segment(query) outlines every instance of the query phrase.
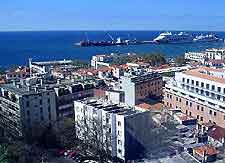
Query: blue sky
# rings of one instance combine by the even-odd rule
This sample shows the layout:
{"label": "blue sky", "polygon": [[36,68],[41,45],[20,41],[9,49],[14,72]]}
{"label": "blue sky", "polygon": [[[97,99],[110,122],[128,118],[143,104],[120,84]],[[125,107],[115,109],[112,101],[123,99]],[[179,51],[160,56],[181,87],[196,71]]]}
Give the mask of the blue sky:
{"label": "blue sky", "polygon": [[0,7],[0,31],[39,30],[214,30],[225,31],[225,14],[224,10],[225,4],[225,0],[147,0],[1,0]]}

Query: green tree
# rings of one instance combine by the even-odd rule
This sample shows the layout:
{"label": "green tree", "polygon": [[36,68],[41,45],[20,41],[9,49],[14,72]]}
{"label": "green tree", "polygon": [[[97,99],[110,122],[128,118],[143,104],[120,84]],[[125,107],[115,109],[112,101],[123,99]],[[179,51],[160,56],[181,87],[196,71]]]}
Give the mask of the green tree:
{"label": "green tree", "polygon": [[2,145],[0,145],[0,163],[8,163],[7,158],[8,150],[6,146]]}
{"label": "green tree", "polygon": [[185,56],[183,55],[179,56],[178,55],[175,59],[175,61],[176,65],[180,66],[186,64]]}

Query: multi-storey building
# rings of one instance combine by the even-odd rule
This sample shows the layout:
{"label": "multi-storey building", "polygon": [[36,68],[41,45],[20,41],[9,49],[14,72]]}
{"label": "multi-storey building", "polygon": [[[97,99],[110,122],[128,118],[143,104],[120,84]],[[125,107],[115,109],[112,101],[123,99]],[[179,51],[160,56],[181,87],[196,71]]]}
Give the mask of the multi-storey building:
{"label": "multi-storey building", "polygon": [[6,72],[6,79],[9,80],[24,79],[30,76],[30,72],[29,68],[25,67],[19,67],[13,70],[10,70]]}
{"label": "multi-storey building", "polygon": [[95,88],[94,84],[90,83],[69,83],[71,84],[66,84],[56,85],[54,89],[56,93],[57,112],[57,116],[58,120],[59,120],[65,117],[73,117],[74,115],[74,110],[73,101],[89,97],[93,97],[94,95],[94,88]]}
{"label": "multi-storey building", "polygon": [[[137,158],[143,152],[144,152],[147,147],[149,140],[148,135],[145,128],[150,128],[149,125],[151,123],[149,120],[149,112],[147,111],[143,112],[135,110],[129,107],[111,103],[103,100],[89,99],[85,99],[80,101],[74,101],[75,116],[76,128],[76,133],[79,138],[84,140],[86,130],[85,126],[79,125],[85,120],[92,120],[88,122],[88,126],[92,126],[94,122],[98,121],[97,125],[102,131],[97,132],[102,134],[102,136],[100,135],[103,139],[104,144],[108,144],[107,149],[113,158],[118,158],[122,160],[133,160]],[[88,129],[88,133],[92,133],[92,131]],[[89,128],[92,129],[92,127]]]}
{"label": "multi-storey building", "polygon": [[205,52],[206,55],[208,59],[209,59],[224,60],[225,58],[225,49],[216,49],[212,48],[214,49],[207,49]]}
{"label": "multi-storey building", "polygon": [[31,127],[35,127],[38,125],[46,125],[44,126],[54,125],[56,118],[56,98],[54,90],[49,90],[45,88],[36,86],[25,85],[18,83],[12,84],[6,84],[0,85],[0,125],[6,132],[15,136],[25,136],[26,131],[30,131]]}
{"label": "multi-storey building", "polygon": [[190,60],[191,60],[199,62],[204,63],[207,57],[207,55],[203,52],[189,52],[185,53],[185,59]]}
{"label": "multi-storey building", "polygon": [[192,116],[198,119],[200,125],[204,123],[208,123],[208,122],[216,124],[221,127],[225,128],[225,71],[222,69],[215,69],[204,67],[199,68],[190,70],[183,72],[179,72],[175,73],[175,78],[173,79],[165,85],[164,96],[164,103],[167,107],[172,108],[179,108],[184,113],[190,116]]}
{"label": "multi-storey building", "polygon": [[156,97],[160,97],[162,94],[162,88],[163,84],[162,77],[157,73],[145,73],[141,74],[126,74],[120,78],[120,90],[124,91],[125,95],[125,103],[131,106],[135,106],[137,104],[142,100],[148,98]]}

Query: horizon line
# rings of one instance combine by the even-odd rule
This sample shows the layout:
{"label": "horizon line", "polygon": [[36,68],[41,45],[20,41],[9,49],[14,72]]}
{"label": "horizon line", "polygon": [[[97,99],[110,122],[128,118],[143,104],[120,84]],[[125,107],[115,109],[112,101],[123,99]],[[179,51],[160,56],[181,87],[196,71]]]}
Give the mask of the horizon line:
{"label": "horizon line", "polygon": [[57,30],[51,29],[47,29],[45,30],[0,30],[1,33],[8,32],[74,32],[72,31],[77,32],[87,32],[85,31],[90,32],[88,31],[93,32],[94,31],[98,32],[111,31],[156,31],[154,32],[163,31],[180,31],[197,32],[225,32],[225,29],[224,31],[222,30],[194,30],[182,29],[184,30],[178,29],[166,29],[168,30],[161,29],[155,30],[157,29],[148,29],[150,30],[146,29],[107,29],[109,30],[101,29],[73,29],[75,30],[71,29],[55,29]]}

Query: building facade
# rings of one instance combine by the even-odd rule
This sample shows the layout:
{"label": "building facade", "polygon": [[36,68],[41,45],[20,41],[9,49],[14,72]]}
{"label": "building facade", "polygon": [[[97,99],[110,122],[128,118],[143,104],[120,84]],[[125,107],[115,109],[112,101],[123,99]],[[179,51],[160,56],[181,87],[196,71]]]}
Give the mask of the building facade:
{"label": "building facade", "polygon": [[225,128],[225,77],[224,79],[225,74],[224,70],[220,69],[214,69],[205,67],[201,67],[196,69],[190,70],[183,72],[175,73],[175,78],[173,79],[165,85],[164,94],[164,103],[168,108],[172,108],[181,109],[182,112],[197,119],[200,126],[205,123],[213,123]]}
{"label": "building facade", "polygon": [[31,130],[32,128],[40,125],[49,126],[54,125],[56,118],[56,98],[54,90],[41,89],[36,87],[26,86],[19,84],[4,84],[0,86],[0,121],[1,127],[5,129],[5,133],[9,133],[10,135],[17,136],[25,136],[26,132]]}
{"label": "building facade", "polygon": [[[85,120],[93,120],[87,124],[92,127],[92,122],[98,120],[98,127],[100,127],[102,131],[99,131],[102,135],[99,136],[102,137],[104,144],[108,144],[107,147],[112,158],[117,158],[123,160],[132,160],[137,159],[140,154],[145,151],[146,146],[148,141],[149,141],[148,136],[145,131],[146,128],[149,128],[149,112],[145,111],[146,112],[137,111],[130,108],[129,107],[111,103],[106,101],[91,99],[87,99],[83,100],[74,102],[75,116],[75,120],[76,124],[78,124]],[[79,139],[84,139],[85,135],[85,127],[82,125],[76,125],[76,133]],[[89,133],[93,133],[89,129]]]}
{"label": "building facade", "polygon": [[203,52],[188,52],[186,53],[185,54],[185,59],[195,61],[202,63],[204,63],[206,59],[207,55]]}
{"label": "building facade", "polygon": [[125,103],[129,105],[130,106],[134,106],[138,104],[141,100],[148,98],[156,98],[161,96],[162,94],[162,88],[163,84],[162,77],[157,73],[143,73],[145,74],[135,75],[126,75],[121,77],[120,84],[120,90],[124,91],[125,95]]}

